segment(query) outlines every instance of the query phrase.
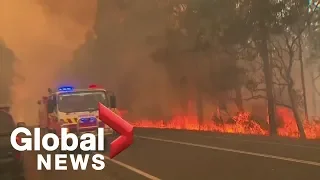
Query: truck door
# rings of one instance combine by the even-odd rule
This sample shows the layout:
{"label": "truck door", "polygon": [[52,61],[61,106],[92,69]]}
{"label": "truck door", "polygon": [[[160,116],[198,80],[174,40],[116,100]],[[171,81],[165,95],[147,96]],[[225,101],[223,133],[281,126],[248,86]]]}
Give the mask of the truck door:
{"label": "truck door", "polygon": [[57,104],[55,103],[57,102],[56,99],[56,95],[52,95],[48,97],[47,104],[47,108],[46,106],[47,111],[47,115],[48,119],[47,124],[48,122],[48,127],[53,127],[55,123],[58,123],[58,120],[55,113],[56,111]]}

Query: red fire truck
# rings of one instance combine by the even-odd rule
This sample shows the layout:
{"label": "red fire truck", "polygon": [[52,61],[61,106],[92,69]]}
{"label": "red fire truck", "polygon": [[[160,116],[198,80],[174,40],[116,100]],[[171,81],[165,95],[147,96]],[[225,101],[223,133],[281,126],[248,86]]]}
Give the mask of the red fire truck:
{"label": "red fire truck", "polygon": [[39,107],[38,115],[39,117],[39,126],[46,132],[54,133],[60,136],[61,128],[67,128],[69,132],[74,133],[80,136],[81,134],[89,132],[96,133],[98,128],[104,127],[105,136],[111,135],[115,134],[113,130],[108,126],[99,120],[98,104],[101,103],[112,110],[118,114],[116,107],[116,97],[113,92],[100,88],[94,85],[90,85],[88,89],[76,89],[70,86],[59,87],[56,91],[49,89],[48,88],[49,96],[43,97],[41,101],[38,101]]}

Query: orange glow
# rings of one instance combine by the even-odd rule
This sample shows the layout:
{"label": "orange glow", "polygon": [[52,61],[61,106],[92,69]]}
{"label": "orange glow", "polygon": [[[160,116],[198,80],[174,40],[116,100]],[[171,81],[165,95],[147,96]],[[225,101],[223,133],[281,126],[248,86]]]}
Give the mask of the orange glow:
{"label": "orange glow", "polygon": [[[250,113],[245,112],[233,117],[234,123],[232,124],[226,124],[222,125],[218,124],[213,121],[206,121],[200,125],[198,121],[196,116],[174,116],[171,120],[166,122],[162,120],[158,121],[146,120],[140,120],[133,123],[135,127],[151,128],[174,129],[194,130],[201,131],[212,131],[230,133],[246,134],[263,135],[268,135],[268,131],[261,128],[261,126],[254,121],[250,119]],[[282,125],[278,129],[278,134],[281,136],[285,136],[295,138],[299,137],[298,129],[291,111],[285,108],[278,108],[277,111],[279,119],[282,119]],[[320,138],[320,123],[312,122],[305,122],[304,126],[307,138],[312,139]]]}
{"label": "orange glow", "polygon": [[[283,126],[278,128],[278,132],[280,136],[297,137],[299,137],[298,129],[293,114],[289,109],[285,108],[278,108],[277,111],[279,118],[280,116],[282,120],[283,118]],[[305,121],[303,125],[304,125],[305,132],[307,136],[307,138],[312,139],[316,139],[320,138],[320,122],[310,121]]]}

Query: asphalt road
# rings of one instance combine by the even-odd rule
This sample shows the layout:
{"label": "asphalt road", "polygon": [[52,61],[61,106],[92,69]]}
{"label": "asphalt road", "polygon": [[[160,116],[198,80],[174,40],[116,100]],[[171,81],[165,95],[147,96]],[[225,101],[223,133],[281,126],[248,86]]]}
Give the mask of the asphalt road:
{"label": "asphalt road", "polygon": [[67,180],[71,179],[84,180],[90,179],[94,180],[98,179],[113,180],[136,180],[153,179],[176,180],[210,180],[214,179],[221,180],[296,180],[303,180],[320,179],[320,141],[302,141],[289,139],[247,136],[228,135],[213,133],[205,133],[186,131],[160,130],[158,129],[135,129],[136,137],[132,146],[116,157],[114,161],[106,160],[106,166],[104,170],[100,171],[95,171],[91,169],[84,171],[36,171],[36,154],[31,152],[25,155],[25,164],[27,180]]}

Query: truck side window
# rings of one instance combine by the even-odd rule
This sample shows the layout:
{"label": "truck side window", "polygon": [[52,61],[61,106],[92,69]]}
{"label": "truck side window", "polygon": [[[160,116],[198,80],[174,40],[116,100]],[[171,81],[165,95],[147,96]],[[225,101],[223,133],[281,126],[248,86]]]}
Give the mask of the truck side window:
{"label": "truck side window", "polygon": [[110,106],[109,97],[110,96],[105,95],[105,99],[103,103],[106,107],[109,107]]}
{"label": "truck side window", "polygon": [[47,106],[48,104],[47,111],[48,109],[48,113],[53,113],[56,107],[56,97],[54,94],[53,96],[49,96],[48,102]]}
{"label": "truck side window", "polygon": [[56,95],[53,95],[52,98],[52,102],[55,109],[57,104],[57,99]]}

